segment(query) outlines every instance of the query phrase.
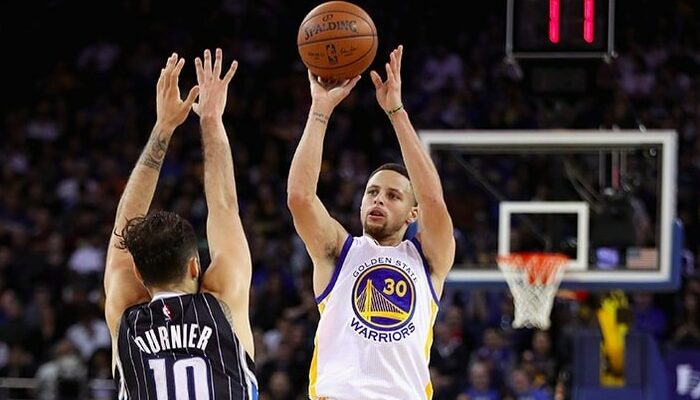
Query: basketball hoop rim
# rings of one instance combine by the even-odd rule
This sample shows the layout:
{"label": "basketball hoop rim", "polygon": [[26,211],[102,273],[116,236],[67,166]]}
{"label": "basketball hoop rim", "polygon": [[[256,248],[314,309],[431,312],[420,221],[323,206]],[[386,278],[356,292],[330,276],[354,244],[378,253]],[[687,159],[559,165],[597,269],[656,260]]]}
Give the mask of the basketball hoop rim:
{"label": "basketball hoop rim", "polygon": [[528,279],[524,280],[531,285],[544,285],[558,287],[560,283],[567,265],[570,258],[565,254],[554,252],[515,252],[498,256],[497,261],[499,268],[509,282],[513,278],[511,277],[522,274]]}
{"label": "basketball hoop rim", "polygon": [[513,252],[496,256],[496,261],[501,268],[506,267],[515,268],[538,269],[547,267],[548,268],[561,268],[565,267],[567,262],[570,261],[570,257],[562,253],[550,252]]}

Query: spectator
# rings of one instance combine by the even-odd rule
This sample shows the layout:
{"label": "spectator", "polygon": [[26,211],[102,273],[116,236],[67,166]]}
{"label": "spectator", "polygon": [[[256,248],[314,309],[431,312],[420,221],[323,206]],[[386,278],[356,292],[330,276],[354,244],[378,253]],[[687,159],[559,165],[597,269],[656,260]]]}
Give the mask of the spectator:
{"label": "spectator", "polygon": [[501,332],[495,328],[490,327],[485,330],[483,336],[483,344],[472,353],[470,364],[479,361],[484,362],[488,367],[491,374],[490,379],[492,383],[499,386],[504,383],[507,371],[510,369],[514,362],[514,358],[513,349],[505,343]]}
{"label": "spectator", "polygon": [[536,330],[533,335],[532,340],[532,346],[531,359],[537,369],[538,373],[534,380],[534,381],[537,386],[546,384],[551,386],[555,384],[557,373],[557,362],[555,356],[552,351],[552,344],[550,335],[548,331],[540,330]]}
{"label": "spectator", "polygon": [[80,312],[78,322],[70,326],[66,332],[66,337],[78,351],[83,360],[86,362],[92,358],[93,354],[97,349],[104,348],[111,348],[111,339],[107,325],[103,319],[98,317],[98,313],[94,306],[90,305],[86,305]]}
{"label": "spectator", "polygon": [[20,345],[26,349],[36,349],[41,346],[38,332],[26,323],[24,315],[24,306],[13,290],[5,290],[0,296],[0,342],[4,342],[11,347],[14,345]]}
{"label": "spectator", "polygon": [[683,295],[683,306],[682,317],[679,324],[676,328],[672,338],[672,345],[679,347],[687,347],[700,348],[700,295],[686,289]]}
{"label": "spectator", "polygon": [[498,392],[492,388],[490,378],[490,372],[486,363],[480,362],[474,362],[469,369],[469,384],[456,399],[459,400],[499,400],[500,396]]}
{"label": "spectator", "polygon": [[285,371],[277,370],[271,373],[266,391],[265,389],[261,394],[261,400],[294,400],[297,398],[294,394],[289,376]]}
{"label": "spectator", "polygon": [[[283,372],[288,375],[290,380],[296,384],[308,381],[308,364],[301,364],[295,357],[295,349],[289,341],[284,340],[279,343],[277,350],[274,355],[263,367],[256,370],[256,374],[259,380],[260,387],[265,388],[269,386],[273,375],[277,372]],[[301,391],[305,390],[306,386],[300,385],[294,389]]]}
{"label": "spectator", "polygon": [[56,324],[56,311],[51,298],[50,288],[44,286],[36,286],[33,298],[31,303],[27,306],[25,314],[25,320],[32,330],[40,331],[40,345],[36,352],[43,358],[59,337]]}
{"label": "spectator", "polygon": [[426,59],[423,69],[423,73],[426,78],[423,82],[422,88],[428,96],[432,95],[448,87],[457,90],[463,88],[464,84],[463,63],[459,55],[452,52],[442,43],[432,49],[432,53]]}
{"label": "spectator", "polygon": [[79,400],[85,398],[87,386],[87,377],[88,371],[78,352],[68,340],[62,339],[55,346],[53,358],[40,366],[36,373],[36,397],[40,400]]}
{"label": "spectator", "polygon": [[667,326],[667,319],[664,313],[659,307],[654,304],[654,297],[652,293],[648,292],[637,292],[632,294],[633,303],[634,327],[638,331],[651,334],[654,338],[658,340],[663,338],[666,332]]}
{"label": "spectator", "polygon": [[430,354],[431,366],[435,369],[434,373],[440,374],[443,379],[445,386],[449,386],[451,391],[459,389],[459,380],[466,369],[468,359],[469,349],[464,343],[462,337],[453,335],[448,324],[442,321],[437,321],[434,327],[434,339]]}
{"label": "spectator", "polygon": [[523,368],[515,368],[510,374],[510,389],[511,393],[509,398],[515,400],[552,400],[552,396],[548,392],[535,388],[533,388],[531,378]]}
{"label": "spectator", "polygon": [[112,379],[111,360],[111,348],[107,347],[102,347],[95,350],[92,354],[92,356],[88,362],[88,378],[91,380],[98,380],[99,384],[91,385],[88,397],[92,400],[109,400],[113,399],[114,391],[114,385],[105,385],[104,382]]}
{"label": "spectator", "polygon": [[[17,344],[10,347],[8,357],[7,364],[0,369],[0,377],[11,378],[30,378],[34,376],[36,370],[32,354],[22,347],[22,345]],[[9,390],[7,394],[9,398],[16,398],[25,399],[31,397],[29,390],[22,388],[14,388]]]}
{"label": "spectator", "polygon": [[69,258],[68,264],[72,271],[79,275],[87,276],[91,276],[93,280],[98,280],[97,276],[101,273],[104,268],[104,253],[102,249],[98,247],[96,238],[93,235],[92,237],[79,239],[77,248],[74,251]]}

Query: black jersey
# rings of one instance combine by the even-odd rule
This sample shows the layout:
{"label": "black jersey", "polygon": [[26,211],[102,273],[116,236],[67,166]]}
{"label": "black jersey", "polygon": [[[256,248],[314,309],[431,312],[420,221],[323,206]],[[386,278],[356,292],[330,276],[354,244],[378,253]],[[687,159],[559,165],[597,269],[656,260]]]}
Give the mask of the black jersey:
{"label": "black jersey", "polygon": [[120,399],[151,400],[177,400],[181,399],[202,400],[218,399],[233,400],[256,400],[258,395],[257,382],[254,373],[254,363],[242,346],[218,300],[209,293],[186,294],[158,293],[151,302],[133,306],[125,311],[120,321],[117,346],[118,355],[115,376]]}

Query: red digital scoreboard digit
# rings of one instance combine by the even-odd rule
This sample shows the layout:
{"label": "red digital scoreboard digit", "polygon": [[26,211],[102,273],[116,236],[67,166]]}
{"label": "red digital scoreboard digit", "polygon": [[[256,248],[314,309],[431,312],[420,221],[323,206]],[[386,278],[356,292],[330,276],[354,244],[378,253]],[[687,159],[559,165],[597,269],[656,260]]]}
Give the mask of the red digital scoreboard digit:
{"label": "red digital scoreboard digit", "polygon": [[612,55],[614,38],[614,0],[508,0],[508,11],[506,51],[509,56],[520,57],[599,57]]}

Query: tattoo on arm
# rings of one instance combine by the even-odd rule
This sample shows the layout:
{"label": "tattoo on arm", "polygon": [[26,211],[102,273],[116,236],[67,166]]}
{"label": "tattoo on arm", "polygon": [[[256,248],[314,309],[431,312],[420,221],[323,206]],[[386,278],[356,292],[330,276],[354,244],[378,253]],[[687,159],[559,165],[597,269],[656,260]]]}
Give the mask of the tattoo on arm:
{"label": "tattoo on arm", "polygon": [[324,125],[328,123],[328,116],[318,112],[313,112],[312,115],[313,115],[313,119],[316,121],[323,123]]}
{"label": "tattoo on arm", "polygon": [[143,152],[139,163],[145,166],[159,171],[166,153],[169,141],[169,139],[154,135],[150,140]]}
{"label": "tattoo on arm", "polygon": [[223,301],[219,299],[217,299],[219,303],[226,318],[231,326],[232,327],[233,327],[233,323],[232,314],[228,305]]}

